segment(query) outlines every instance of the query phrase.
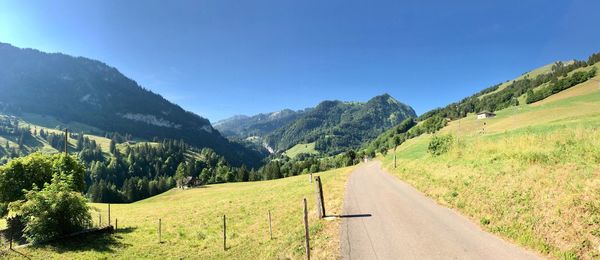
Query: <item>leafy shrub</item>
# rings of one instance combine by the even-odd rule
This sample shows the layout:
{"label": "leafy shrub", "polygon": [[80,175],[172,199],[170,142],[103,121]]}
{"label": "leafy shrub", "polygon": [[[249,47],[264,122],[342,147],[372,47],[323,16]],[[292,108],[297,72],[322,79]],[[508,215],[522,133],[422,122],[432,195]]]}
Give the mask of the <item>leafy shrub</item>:
{"label": "leafy shrub", "polygon": [[21,219],[25,226],[23,230],[24,236],[30,242],[37,243],[79,231],[92,226],[92,221],[86,199],[78,192],[72,190],[73,186],[73,179],[72,175],[58,174],[54,174],[51,183],[45,185],[43,189],[39,190],[36,185],[32,190],[27,191],[25,195],[26,200],[13,202],[8,205],[10,210],[9,217],[13,218],[17,217]]}
{"label": "leafy shrub", "polygon": [[454,139],[452,135],[443,135],[441,136],[434,136],[430,142],[428,148],[428,152],[433,155],[438,156],[448,152],[454,140]]}
{"label": "leafy shrub", "polygon": [[489,225],[491,223],[490,219],[489,219],[485,217],[484,217],[480,219],[480,224],[485,225]]}
{"label": "leafy shrub", "polygon": [[6,165],[0,166],[0,216],[4,216],[2,206],[17,200],[21,200],[25,198],[24,190],[32,190],[33,186],[43,187],[45,183],[49,183],[52,179],[53,174],[65,174],[71,176],[72,180],[71,185],[73,190],[82,192],[84,189],[84,178],[85,170],[83,165],[76,159],[70,156],[66,156],[63,154],[58,154],[51,156],[38,153],[34,153],[25,157],[17,158],[12,160]]}

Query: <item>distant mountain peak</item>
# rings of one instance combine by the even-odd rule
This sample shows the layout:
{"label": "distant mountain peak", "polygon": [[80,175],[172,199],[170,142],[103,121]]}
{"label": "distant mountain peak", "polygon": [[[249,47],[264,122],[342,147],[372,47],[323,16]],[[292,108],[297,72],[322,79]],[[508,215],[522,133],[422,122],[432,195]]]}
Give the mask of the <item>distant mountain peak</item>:
{"label": "distant mountain peak", "polygon": [[309,143],[316,142],[316,150],[332,154],[343,151],[349,148],[357,148],[364,142],[376,137],[380,133],[398,124],[407,117],[416,117],[414,110],[409,106],[398,101],[388,94],[384,94],[372,98],[366,102],[346,102],[335,100],[329,100],[323,101],[310,111],[304,114],[285,127],[280,128],[265,137],[267,144],[278,151],[283,151],[299,143]]}

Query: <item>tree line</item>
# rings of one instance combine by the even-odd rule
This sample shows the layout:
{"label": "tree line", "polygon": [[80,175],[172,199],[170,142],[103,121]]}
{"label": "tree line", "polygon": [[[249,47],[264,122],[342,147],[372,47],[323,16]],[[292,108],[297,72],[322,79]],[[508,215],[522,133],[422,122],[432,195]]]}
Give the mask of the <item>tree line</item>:
{"label": "tree line", "polygon": [[373,156],[378,152],[386,154],[388,150],[396,147],[408,140],[426,133],[434,133],[441,129],[447,125],[447,120],[439,116],[434,116],[424,120],[420,125],[415,118],[407,118],[398,125],[384,133],[374,140],[364,145],[362,149],[364,153]]}
{"label": "tree line", "polygon": [[567,77],[569,73],[577,69],[593,65],[599,61],[600,57],[600,53],[595,53],[589,57],[587,61],[580,61],[576,60],[568,64],[561,62],[556,62],[548,73],[541,74],[533,78],[527,75],[521,79],[509,82],[504,89],[498,90],[502,84],[498,84],[483,90],[458,102],[453,103],[445,107],[434,109],[420,116],[418,120],[422,121],[434,116],[438,116],[443,118],[456,119],[465,118],[467,114],[480,112],[485,110],[490,111],[500,110],[511,106],[515,106],[519,104],[518,98],[532,91],[536,88],[546,83],[552,83],[557,82],[562,78]]}
{"label": "tree line", "polygon": [[[0,117],[0,136],[2,136],[6,139],[4,144],[0,144],[0,164],[5,162],[9,159],[18,157],[26,154],[25,148],[25,144],[33,139],[29,127],[23,127],[19,125],[19,121],[17,118],[5,116],[6,117]],[[11,146],[9,140],[17,144],[16,146]]]}
{"label": "tree line", "polygon": [[[526,94],[526,103],[532,103],[586,81],[596,75],[597,71],[596,66],[587,71],[578,71],[568,75],[575,70],[600,62],[600,53],[595,53],[590,56],[587,61],[574,61],[569,64],[557,62],[552,66],[549,73],[539,75],[532,79],[528,76],[510,83],[506,88],[499,90],[500,84],[494,85],[460,101],[441,108],[434,109],[422,115],[418,118],[408,118],[396,126],[380,135],[375,139],[363,145],[362,150],[365,154],[374,155],[378,152],[385,154],[389,149],[393,149],[407,140],[425,133],[434,133],[445,126],[447,121],[466,117],[468,113],[473,113],[486,110],[493,111],[519,105],[518,98]],[[550,85],[537,91],[533,90],[547,83]]]}
{"label": "tree line", "polygon": [[588,71],[579,71],[575,72],[570,76],[556,80],[552,81],[550,85],[542,88],[539,90],[535,91],[532,89],[528,90],[527,94],[526,103],[528,104],[536,102],[544,99],[552,95],[572,87],[576,85],[584,82],[596,76],[597,71],[596,67],[595,67]]}

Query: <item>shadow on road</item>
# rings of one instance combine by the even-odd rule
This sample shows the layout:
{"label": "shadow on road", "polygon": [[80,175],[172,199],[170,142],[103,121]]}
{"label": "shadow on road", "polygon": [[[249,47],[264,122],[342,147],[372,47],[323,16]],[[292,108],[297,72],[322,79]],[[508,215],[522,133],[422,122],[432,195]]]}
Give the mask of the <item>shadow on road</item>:
{"label": "shadow on road", "polygon": [[344,218],[359,218],[370,217],[373,215],[371,214],[349,214],[347,215],[339,215],[325,216],[327,217]]}

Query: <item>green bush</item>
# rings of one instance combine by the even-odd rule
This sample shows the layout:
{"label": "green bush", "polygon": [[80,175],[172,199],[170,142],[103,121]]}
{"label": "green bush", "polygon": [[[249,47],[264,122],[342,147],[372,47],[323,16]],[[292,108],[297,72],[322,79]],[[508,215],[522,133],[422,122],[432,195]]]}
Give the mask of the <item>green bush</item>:
{"label": "green bush", "polygon": [[26,200],[16,201],[9,204],[9,218],[20,218],[24,225],[23,233],[25,237],[29,242],[36,243],[44,241],[79,231],[92,226],[92,221],[86,199],[79,192],[73,191],[73,175],[54,174],[51,183],[45,185],[41,191],[35,184],[32,190],[27,191],[25,195]]}
{"label": "green bush", "polygon": [[45,183],[49,183],[52,180],[53,174],[65,174],[71,176],[72,180],[71,185],[73,190],[83,192],[84,188],[84,180],[85,168],[78,160],[71,156],[66,156],[63,154],[58,154],[51,156],[38,153],[34,153],[27,156],[11,160],[7,165],[0,166],[0,216],[4,216],[2,206],[14,201],[21,200],[25,198],[24,190],[32,190],[33,186],[43,187]]}
{"label": "green bush", "polygon": [[490,219],[486,218],[487,217],[482,217],[480,220],[480,224],[483,225],[489,225],[491,223]]}
{"label": "green bush", "polygon": [[444,135],[440,136],[434,136],[430,142],[428,148],[428,152],[434,156],[438,156],[443,154],[449,151],[454,140],[453,136],[451,135]]}

